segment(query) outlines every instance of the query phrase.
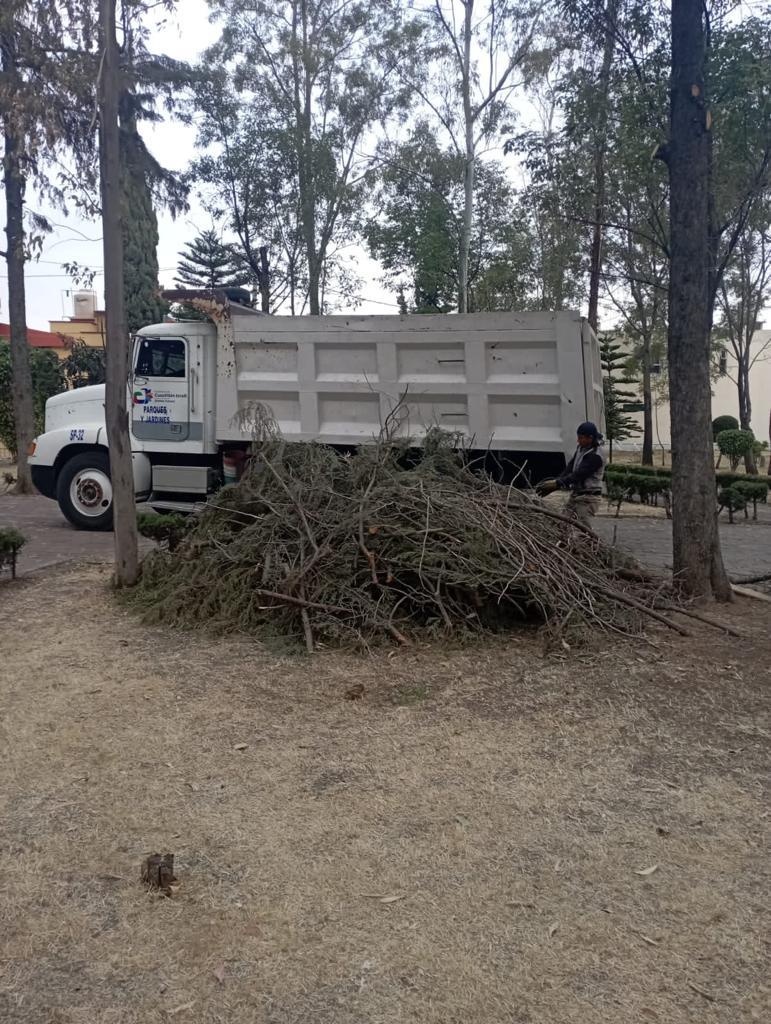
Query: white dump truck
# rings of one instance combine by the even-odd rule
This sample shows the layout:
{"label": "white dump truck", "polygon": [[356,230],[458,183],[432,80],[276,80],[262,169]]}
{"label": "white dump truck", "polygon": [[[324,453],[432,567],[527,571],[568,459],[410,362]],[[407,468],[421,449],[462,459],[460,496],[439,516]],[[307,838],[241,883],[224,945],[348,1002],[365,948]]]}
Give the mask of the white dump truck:
{"label": "white dump truck", "polygon": [[[239,413],[258,402],[268,409],[286,440],[319,442],[348,449],[375,441],[388,415],[399,406],[394,430],[419,445],[424,433],[435,425],[460,434],[471,453],[480,455],[494,472],[536,480],[559,472],[575,444],[575,425],[586,419],[603,422],[603,395],[598,341],[586,322],[573,312],[491,313],[448,315],[285,317],[264,315],[231,301],[222,293],[172,293],[206,311],[208,319],[158,324],[143,328],[135,335],[128,391],[136,499],[159,509],[186,509],[217,489],[250,446],[250,428]],[[112,521],[112,494],[102,385],[72,390],[48,399],[44,433],[36,438],[30,461],[34,483],[40,492],[56,501],[71,524],[84,529],[110,529]]]}

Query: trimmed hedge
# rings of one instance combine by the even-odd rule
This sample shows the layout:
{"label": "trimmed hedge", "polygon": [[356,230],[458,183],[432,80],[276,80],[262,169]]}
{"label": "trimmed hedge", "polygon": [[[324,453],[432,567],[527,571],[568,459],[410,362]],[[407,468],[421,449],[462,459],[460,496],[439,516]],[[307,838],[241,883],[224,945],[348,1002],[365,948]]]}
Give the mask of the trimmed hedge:
{"label": "trimmed hedge", "polygon": [[[664,467],[656,467],[616,464],[608,464],[605,469],[605,476],[609,479],[618,479],[622,477],[632,476],[640,478],[647,478],[652,477],[667,481],[671,481],[671,469]],[[771,489],[771,476],[757,475],[750,475],[728,471],[720,472],[715,473],[716,486],[729,487],[737,483],[750,482],[764,484],[767,489]]]}

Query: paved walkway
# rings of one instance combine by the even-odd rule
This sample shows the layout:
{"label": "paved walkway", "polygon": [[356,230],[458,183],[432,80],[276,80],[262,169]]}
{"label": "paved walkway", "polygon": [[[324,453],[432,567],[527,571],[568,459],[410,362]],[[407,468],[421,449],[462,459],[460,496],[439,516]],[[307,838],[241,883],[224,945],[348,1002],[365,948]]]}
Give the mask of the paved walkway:
{"label": "paved walkway", "polygon": [[[112,532],[97,532],[77,530],[63,517],[57,503],[40,495],[28,496],[0,495],[0,527],[14,525],[27,537],[27,543],[22,550],[17,565],[17,574],[21,575],[44,568],[69,562],[96,561],[111,561],[114,553]],[[139,539],[144,549],[150,543]],[[7,575],[2,572],[0,582]]]}
{"label": "paved walkway", "polygon": [[[721,519],[720,528],[721,544],[725,563],[731,577],[742,577],[771,572],[771,518],[764,509],[763,517],[759,509],[759,518],[756,522],[739,519],[732,525]],[[671,523],[664,519],[626,518],[619,519],[599,517],[595,520],[594,528],[599,535],[608,542],[615,540],[617,545],[630,551],[644,564],[671,569],[672,561]]]}

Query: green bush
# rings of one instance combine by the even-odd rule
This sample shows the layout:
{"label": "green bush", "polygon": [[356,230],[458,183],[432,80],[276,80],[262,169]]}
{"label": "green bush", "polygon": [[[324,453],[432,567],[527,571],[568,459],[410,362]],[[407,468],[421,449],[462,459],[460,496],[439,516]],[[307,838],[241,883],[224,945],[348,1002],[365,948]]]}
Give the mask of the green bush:
{"label": "green bush", "polygon": [[730,487],[724,488],[718,493],[719,512],[727,508],[730,523],[734,523],[734,513],[738,511],[746,510],[747,501],[744,495],[734,486]]}
{"label": "green bush", "polygon": [[723,415],[715,418],[712,422],[712,431],[713,441],[716,441],[718,434],[724,431],[733,430],[738,430],[740,425],[738,420],[734,416],[728,415]]}
{"label": "green bush", "polygon": [[[757,520],[757,503],[767,503],[768,487],[764,482],[755,480],[754,478],[746,478],[743,480],[739,481],[732,485],[732,488],[740,493],[745,499],[747,504],[751,503],[753,508],[753,520]],[[747,516],[747,510],[745,506],[745,516]]]}
{"label": "green bush", "polygon": [[140,534],[167,547],[169,551],[174,551],[189,530],[192,524],[191,517],[176,513],[159,513],[152,511],[142,511],[137,514],[137,528]]}
{"label": "green bush", "polygon": [[[33,400],[36,433],[41,433],[44,425],[45,404],[48,398],[64,390],[65,386],[59,358],[54,351],[29,348],[29,359],[32,378]],[[16,439],[10,355],[10,345],[3,341],[0,345],[0,440],[8,449],[16,457]]]}
{"label": "green bush", "polygon": [[26,538],[14,527],[9,527],[5,528],[0,528],[0,570],[6,567],[10,568],[12,577],[15,577],[16,560],[19,552],[26,542]]}
{"label": "green bush", "polygon": [[732,470],[736,470],[742,458],[751,453],[755,439],[752,431],[736,429],[722,430],[716,437],[716,443],[721,455],[727,456]]}
{"label": "green bush", "polygon": [[746,474],[741,474],[729,472],[717,472],[716,479],[718,485],[724,487],[729,487],[736,483],[745,482],[749,479],[754,483],[763,483],[767,489],[771,487],[771,477],[760,475],[754,475],[748,478]]}

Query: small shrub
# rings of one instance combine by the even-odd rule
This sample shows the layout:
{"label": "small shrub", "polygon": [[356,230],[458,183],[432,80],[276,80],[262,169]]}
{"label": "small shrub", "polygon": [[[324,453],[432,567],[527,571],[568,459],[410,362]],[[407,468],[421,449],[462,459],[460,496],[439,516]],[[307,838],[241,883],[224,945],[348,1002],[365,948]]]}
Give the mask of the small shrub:
{"label": "small shrub", "polygon": [[178,513],[162,513],[143,511],[137,514],[137,527],[140,534],[167,547],[169,551],[174,551],[191,527],[191,518]]}
{"label": "small shrub", "polygon": [[728,415],[722,415],[715,418],[712,422],[712,431],[713,441],[716,441],[718,434],[724,431],[731,431],[739,429],[739,422],[734,416]]}
{"label": "small shrub", "polygon": [[[757,506],[758,502],[767,503],[768,488],[766,484],[750,478],[739,481],[732,485],[734,490],[738,491],[745,499],[746,503],[752,503],[753,511],[753,520],[757,520]],[[747,509],[745,506],[745,517],[747,517]]]}
{"label": "small shrub", "polygon": [[727,509],[730,523],[734,522],[734,512],[745,510],[747,502],[743,494],[734,486],[731,487],[724,488],[718,493],[719,511]]}
{"label": "small shrub", "polygon": [[12,578],[15,578],[16,572],[16,562],[19,552],[26,542],[26,538],[14,527],[0,528],[0,570],[4,568],[10,568]]}
{"label": "small shrub", "polygon": [[721,455],[727,456],[732,470],[736,470],[741,460],[751,452],[755,439],[751,431],[735,429],[721,431],[716,438],[716,442]]}

